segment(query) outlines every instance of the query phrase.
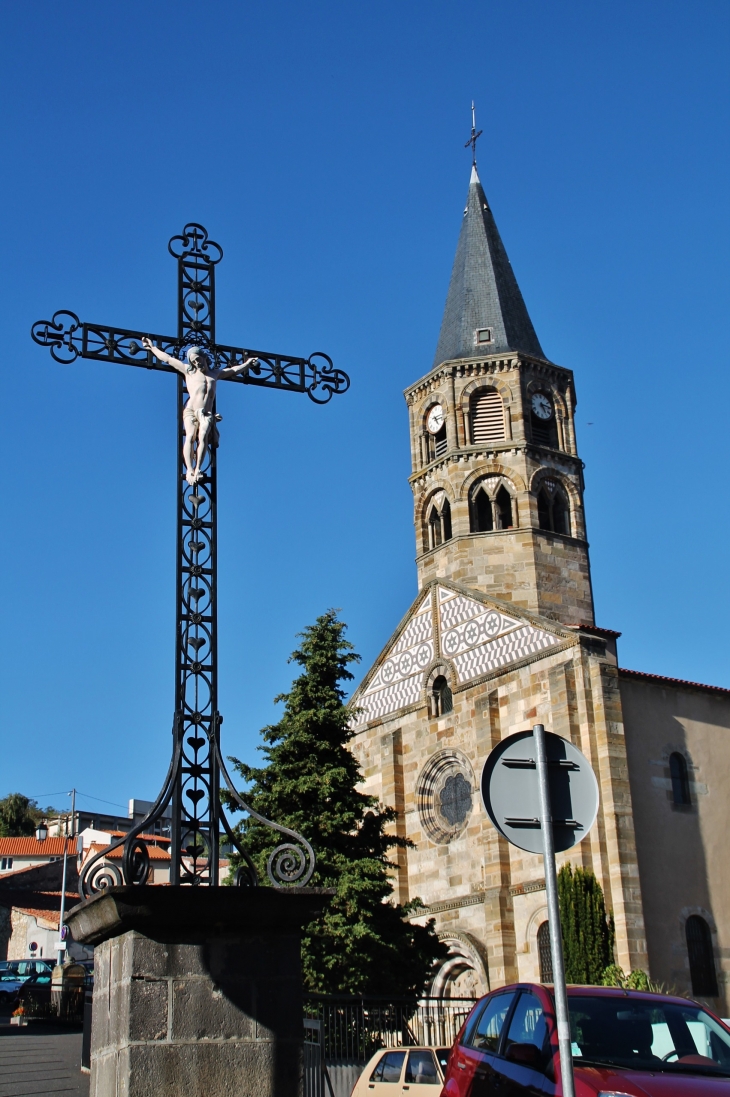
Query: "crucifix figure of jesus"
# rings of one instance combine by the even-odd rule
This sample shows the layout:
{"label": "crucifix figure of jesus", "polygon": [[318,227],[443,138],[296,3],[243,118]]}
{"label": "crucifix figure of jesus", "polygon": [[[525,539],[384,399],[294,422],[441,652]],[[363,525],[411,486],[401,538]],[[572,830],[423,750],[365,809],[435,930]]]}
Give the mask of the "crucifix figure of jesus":
{"label": "crucifix figure of jesus", "polygon": [[[186,469],[186,480],[191,486],[200,481],[206,448],[209,442],[215,444],[215,420],[221,418],[214,413],[216,383],[222,377],[233,376],[258,364],[258,357],[248,357],[236,365],[225,367],[213,367],[208,355],[201,347],[194,345],[187,349],[187,364],[181,360],[153,345],[149,337],[145,336],[142,340],[142,346],[159,360],[171,366],[182,374],[189,397],[182,412],[185,435],[183,447],[183,457]],[[197,441],[195,460],[193,464],[193,445]]]}
{"label": "crucifix figure of jesus", "polygon": [[[256,883],[256,868],[223,814],[220,792],[223,777],[233,800],[250,812],[228,777],[220,748],[217,671],[217,567],[216,390],[218,381],[305,394],[318,405],[347,390],[350,379],[321,351],[303,358],[217,343],[215,329],[215,269],[223,253],[201,225],[191,222],[167,245],[178,264],[178,335],[161,335],[81,321],[77,315],[66,310],[33,325],[32,337],[60,363],[69,364],[80,358],[177,374],[178,443],[177,506],[177,585],[173,754],[167,778],[151,811],[122,838],[84,863],[79,884],[84,899],[106,884],[147,882],[151,864],[144,837],[164,822],[166,805],[172,803],[170,884],[219,884],[219,843],[222,830],[243,856],[247,867],[239,870],[241,883]],[[313,872],[314,854],[305,838],[274,822],[255,816],[287,839],[272,854],[266,871],[272,884],[305,884]],[[122,872],[106,855],[123,844]]]}

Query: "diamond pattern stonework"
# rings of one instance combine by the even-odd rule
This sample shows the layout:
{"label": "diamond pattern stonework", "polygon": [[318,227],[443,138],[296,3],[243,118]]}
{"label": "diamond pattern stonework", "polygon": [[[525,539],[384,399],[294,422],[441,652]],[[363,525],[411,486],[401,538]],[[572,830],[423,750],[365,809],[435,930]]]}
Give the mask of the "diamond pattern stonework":
{"label": "diamond pattern stonework", "polygon": [[[460,683],[549,648],[559,642],[558,637],[447,587],[439,586],[437,590],[437,607],[441,654],[454,664]],[[425,685],[424,673],[436,657],[435,633],[430,594],[423,598],[417,610],[356,702],[361,711],[355,722],[358,726],[419,702]]]}

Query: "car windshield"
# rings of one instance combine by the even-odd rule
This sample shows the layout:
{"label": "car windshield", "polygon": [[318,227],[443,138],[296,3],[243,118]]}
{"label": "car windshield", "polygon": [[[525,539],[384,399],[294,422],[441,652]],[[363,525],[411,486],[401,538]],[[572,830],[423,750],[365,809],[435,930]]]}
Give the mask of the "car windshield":
{"label": "car windshield", "polygon": [[579,1066],[581,1061],[603,1063],[640,1070],[663,1071],[682,1073],[730,1074],[730,1035],[704,1010],[688,1002],[684,1004],[626,997],[569,995],[569,1007],[573,1056]]}

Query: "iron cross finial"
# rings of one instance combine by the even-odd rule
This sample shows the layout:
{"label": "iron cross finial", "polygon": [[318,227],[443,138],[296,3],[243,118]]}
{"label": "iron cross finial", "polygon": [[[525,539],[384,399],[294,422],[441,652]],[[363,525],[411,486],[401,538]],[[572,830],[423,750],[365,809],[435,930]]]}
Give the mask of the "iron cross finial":
{"label": "iron cross finial", "polygon": [[470,139],[466,142],[464,147],[466,148],[470,146],[472,147],[473,165],[476,166],[476,143],[478,139],[482,134],[483,130],[476,131],[475,112],[475,105],[473,100],[472,102],[471,108],[472,114],[472,123]]}

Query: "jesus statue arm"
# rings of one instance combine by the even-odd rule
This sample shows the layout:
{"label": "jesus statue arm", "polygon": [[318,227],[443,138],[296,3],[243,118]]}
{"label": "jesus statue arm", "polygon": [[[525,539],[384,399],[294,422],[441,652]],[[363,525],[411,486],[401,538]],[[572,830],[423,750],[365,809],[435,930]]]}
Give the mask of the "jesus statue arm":
{"label": "jesus statue arm", "polygon": [[258,361],[258,357],[249,357],[239,363],[225,368],[221,372],[221,376],[230,375],[234,375],[249,367],[253,367],[257,365]]}
{"label": "jesus statue arm", "polygon": [[182,373],[186,373],[186,367],[184,363],[178,359],[157,347],[153,345],[148,336],[142,337],[142,344],[145,350],[152,353],[155,357]]}

